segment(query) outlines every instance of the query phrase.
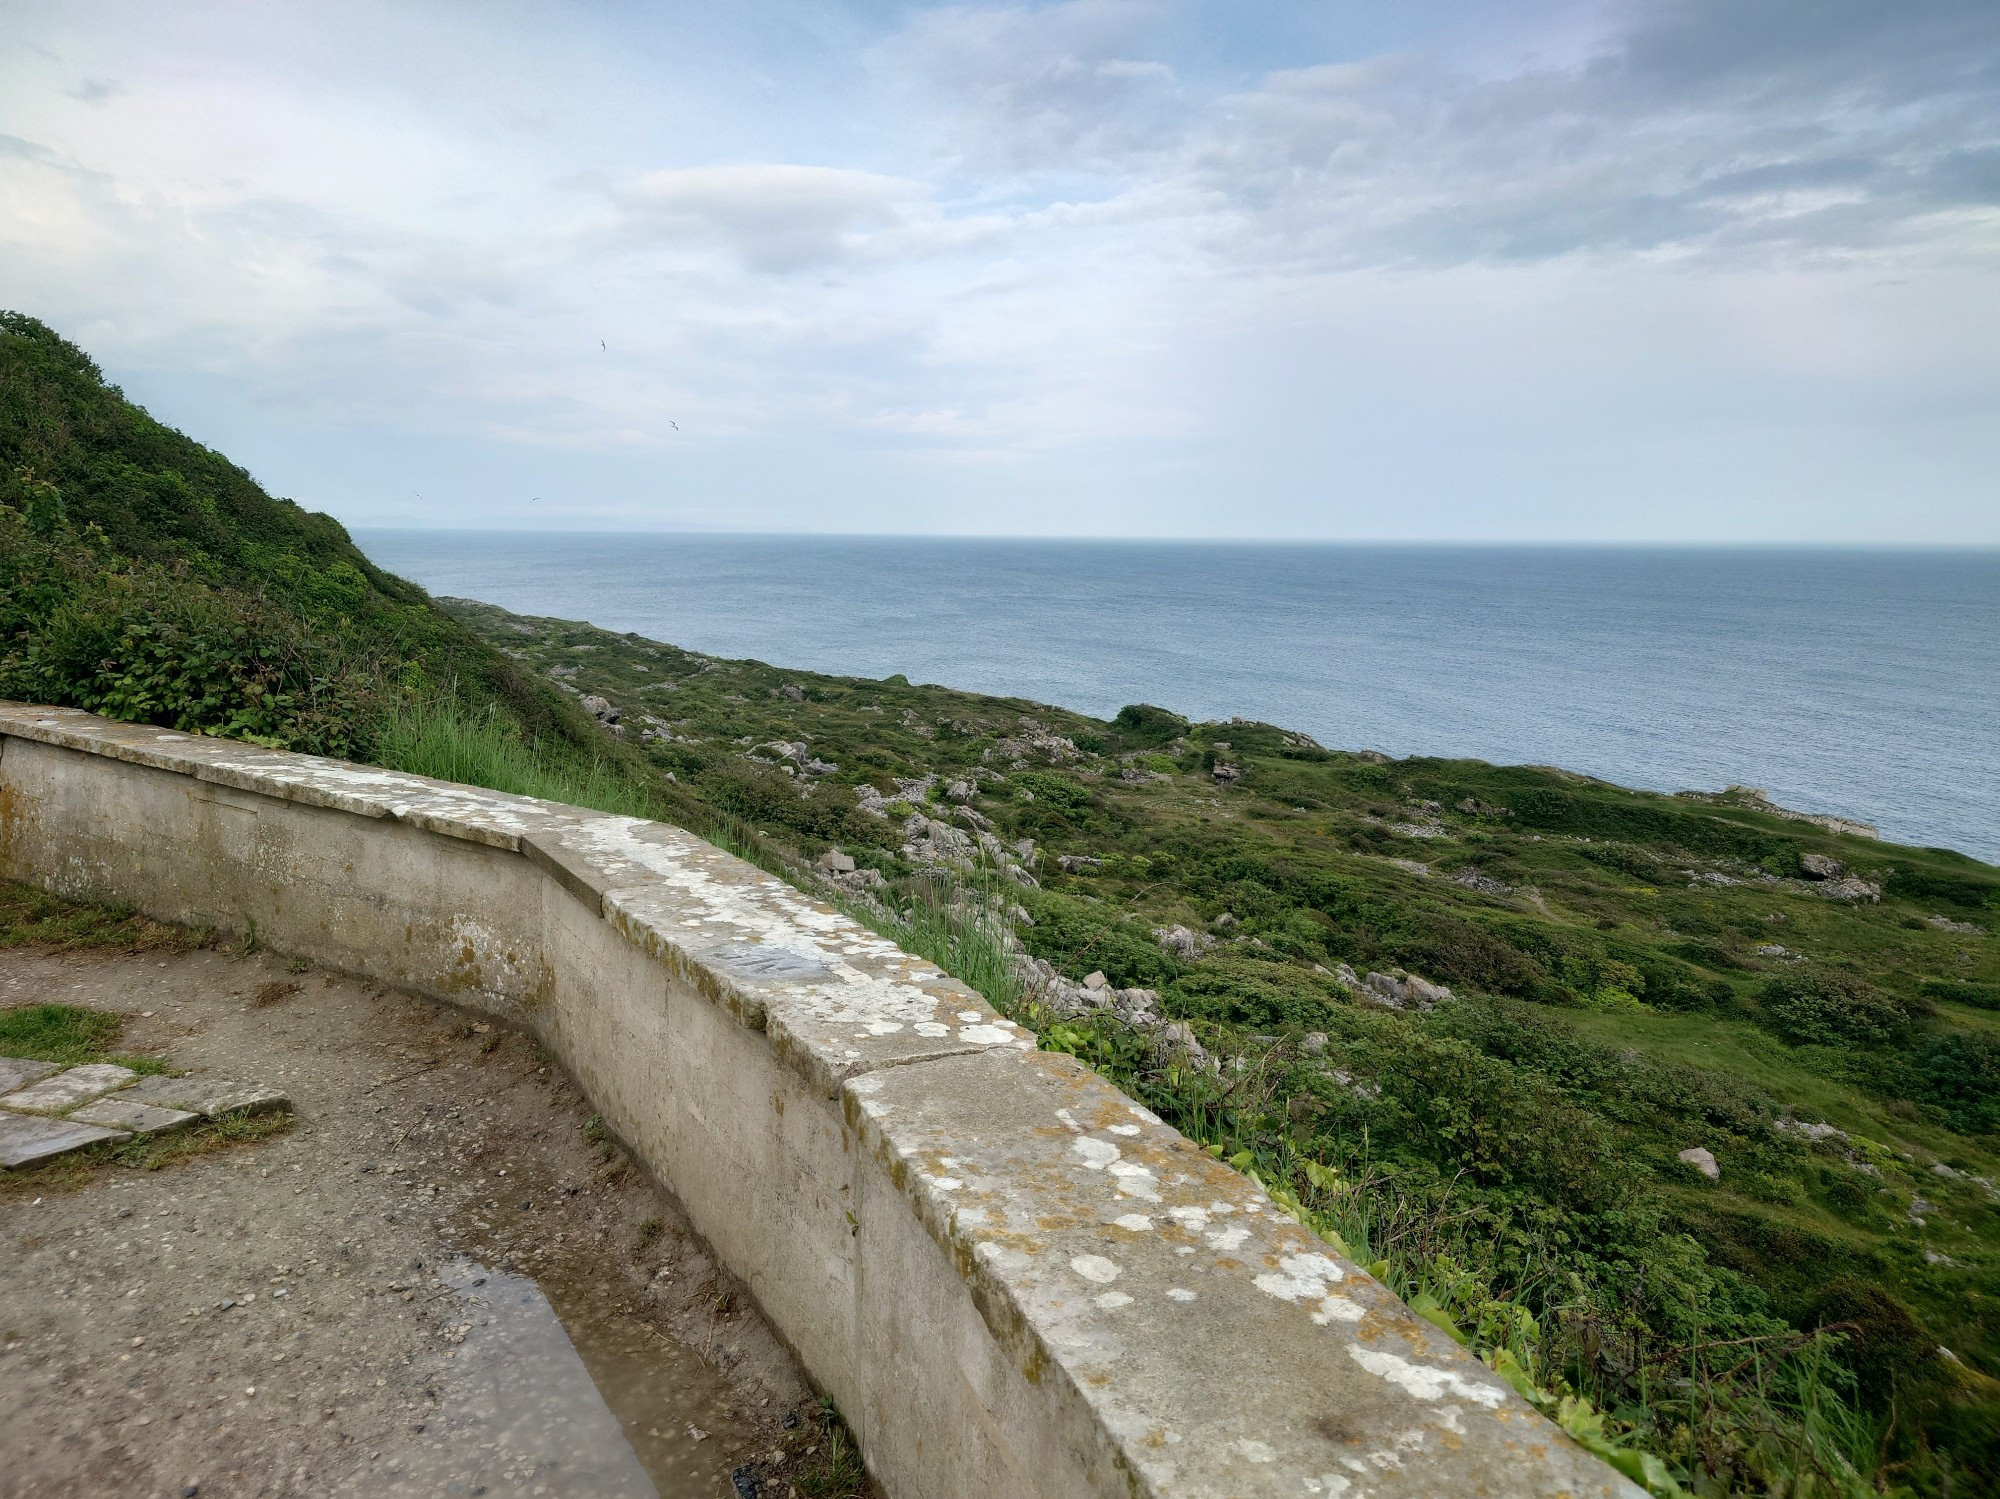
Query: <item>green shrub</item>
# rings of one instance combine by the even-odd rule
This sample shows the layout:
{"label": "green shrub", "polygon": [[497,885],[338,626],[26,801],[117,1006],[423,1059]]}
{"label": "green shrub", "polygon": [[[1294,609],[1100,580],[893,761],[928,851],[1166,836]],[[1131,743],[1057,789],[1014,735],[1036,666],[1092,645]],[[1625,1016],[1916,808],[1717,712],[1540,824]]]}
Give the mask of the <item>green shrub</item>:
{"label": "green shrub", "polygon": [[1918,992],[1926,999],[1960,1004],[1988,1010],[2000,1010],[2000,985],[1958,980],[1923,980],[1918,983]]}
{"label": "green shrub", "polygon": [[1760,1019],[1792,1044],[1869,1046],[1893,1043],[1906,1035],[1918,1014],[1914,1003],[1886,993],[1858,976],[1828,965],[1811,963],[1770,978],[1759,993]]}
{"label": "green shrub", "polygon": [[1933,1037],[1911,1056],[1911,1066],[1918,1080],[1918,1100],[1939,1109],[1954,1130],[1969,1134],[2000,1130],[2000,1040],[1983,1033],[1954,1033]]}

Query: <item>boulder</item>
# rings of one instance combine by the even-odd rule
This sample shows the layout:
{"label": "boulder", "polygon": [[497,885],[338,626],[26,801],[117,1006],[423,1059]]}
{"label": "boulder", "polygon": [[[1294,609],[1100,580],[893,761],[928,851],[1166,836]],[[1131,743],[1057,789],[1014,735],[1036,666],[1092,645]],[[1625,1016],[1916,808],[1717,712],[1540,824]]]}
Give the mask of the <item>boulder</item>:
{"label": "boulder", "polygon": [[1218,760],[1213,767],[1211,774],[1217,785],[1225,789],[1234,785],[1241,777],[1243,773],[1240,768]]}
{"label": "boulder", "polygon": [[1302,1048],[1306,1053],[1313,1055],[1319,1055],[1323,1053],[1328,1045],[1329,1038],[1326,1032],[1313,1031],[1306,1034],[1301,1042]]}
{"label": "boulder", "polygon": [[580,700],[580,706],[601,722],[608,725],[617,723],[621,716],[621,711],[602,696],[592,694],[583,696]]}
{"label": "boulder", "polygon": [[963,804],[971,801],[976,793],[976,787],[967,781],[961,779],[948,782],[943,793],[947,799],[953,802]]}
{"label": "boulder", "polygon": [[1678,1152],[1678,1159],[1691,1166],[1711,1181],[1718,1181],[1721,1175],[1718,1163],[1712,1153],[1705,1148],[1696,1146]]}
{"label": "boulder", "polygon": [[805,699],[804,689],[798,685],[788,683],[780,687],[779,692],[781,697],[788,701],[799,702]]}
{"label": "boulder", "polygon": [[1094,971],[1085,977],[1082,984],[1086,989],[1095,992],[1105,989],[1108,984],[1107,976],[1101,971]]}
{"label": "boulder", "polygon": [[854,858],[837,849],[829,849],[821,855],[817,861],[817,866],[825,873],[836,875],[851,874],[857,867]]}
{"label": "boulder", "polygon": [[1214,939],[1205,934],[1197,933],[1183,925],[1177,924],[1168,927],[1154,929],[1154,934],[1164,952],[1184,962],[1193,962],[1214,946]]}
{"label": "boulder", "polygon": [[1817,880],[1828,880],[1839,879],[1847,873],[1845,866],[1839,861],[1827,855],[1818,853],[1807,853],[1800,856],[1800,864],[1806,878]]}

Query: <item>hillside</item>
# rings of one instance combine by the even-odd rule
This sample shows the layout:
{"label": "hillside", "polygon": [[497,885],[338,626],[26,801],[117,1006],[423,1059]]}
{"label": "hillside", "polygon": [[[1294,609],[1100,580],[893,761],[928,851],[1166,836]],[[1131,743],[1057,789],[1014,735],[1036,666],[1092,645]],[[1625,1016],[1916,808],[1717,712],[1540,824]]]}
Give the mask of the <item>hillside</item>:
{"label": "hillside", "polygon": [[242,737],[285,747],[370,758],[399,703],[446,693],[550,744],[584,745],[584,720],[556,693],[529,678],[434,608],[421,590],[374,567],[333,519],[270,496],[231,461],[155,421],[108,385],[88,356],[30,317],[0,312],[0,695],[87,708],[110,716]]}
{"label": "hillside", "polygon": [[[1265,723],[1194,724],[1139,706],[1108,722],[1021,701],[710,658],[628,635],[446,599],[444,608],[528,668],[566,687],[694,796],[816,859],[837,894],[896,910],[922,890],[969,890],[1018,944],[1019,999],[1051,1040],[1102,1066],[1186,1129],[1283,1185],[1467,1332],[1504,1343],[1508,1303],[1532,1308],[1541,1365],[1639,1420],[1651,1444],[1753,1491],[1785,1462],[1758,1451],[1753,1375],[1785,1388],[1812,1355],[1792,1330],[1841,1324],[1864,1468],[1924,1490],[1994,1471],[2000,1228],[2000,871],[1947,851],[1898,847],[1782,812],[1752,793],[1659,797],[1552,769],[1335,752]],[[1681,1155],[1699,1148],[1714,1157],[1715,1179]]]}
{"label": "hillside", "polygon": [[939,687],[794,672],[424,593],[370,565],[336,522],[267,495],[245,472],[127,403],[83,354],[31,318],[0,314],[0,693],[676,820],[722,841],[945,963],[1060,1048],[1083,1057],[1241,1169],[1520,1383],[1585,1439],[1643,1447],[1618,1459],[1661,1491],[1975,1493],[2000,1480],[2000,940],[2000,871],[1947,851],[1904,848],[1784,813],[1749,793],[1658,797],[1551,769],[1342,753],[1265,723],[1194,723],[1139,705],[1110,720]]}

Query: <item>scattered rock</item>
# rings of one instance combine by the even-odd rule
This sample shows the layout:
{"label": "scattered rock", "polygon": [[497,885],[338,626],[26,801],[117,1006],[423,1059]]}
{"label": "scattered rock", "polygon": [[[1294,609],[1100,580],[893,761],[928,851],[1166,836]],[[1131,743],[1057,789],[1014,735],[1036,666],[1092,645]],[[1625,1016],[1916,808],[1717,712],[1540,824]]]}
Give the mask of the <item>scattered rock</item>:
{"label": "scattered rock", "polygon": [[803,688],[796,684],[786,683],[779,688],[779,694],[783,699],[793,702],[800,702],[805,700],[806,694]]}
{"label": "scattered rock", "polygon": [[1838,879],[1847,873],[1846,868],[1841,862],[1827,855],[1816,853],[1807,853],[1800,856],[1800,864],[1807,878],[1815,880]]}
{"label": "scattered rock", "polygon": [[1882,889],[1878,884],[1852,876],[1843,878],[1829,879],[1813,887],[1821,894],[1832,899],[1855,902],[1879,903]]}
{"label": "scattered rock", "polygon": [[1057,863],[1064,873],[1082,873],[1095,871],[1102,868],[1103,860],[1095,857],[1079,855],[1059,855]]}
{"label": "scattered rock", "polygon": [[853,874],[857,867],[853,857],[837,849],[829,849],[821,855],[816,862],[817,866],[822,872],[833,875]]}
{"label": "scattered rock", "polygon": [[1093,992],[1100,991],[1106,988],[1108,984],[1107,976],[1100,970],[1088,974],[1083,981],[1084,988]]}
{"label": "scattered rock", "polygon": [[1969,935],[1983,935],[1986,929],[1975,923],[1954,921],[1942,915],[1933,915],[1927,918],[1927,923],[1935,929]]}
{"label": "scattered rock", "polygon": [[1320,1055],[1325,1051],[1329,1040],[1327,1033],[1315,1031],[1306,1034],[1303,1038],[1301,1044],[1304,1051],[1312,1055]]}
{"label": "scattered rock", "polygon": [[943,793],[947,800],[962,804],[971,801],[976,794],[976,786],[963,779],[954,779],[947,784]]}
{"label": "scattered rock", "polygon": [[1493,896],[1504,896],[1512,893],[1514,887],[1483,873],[1475,867],[1468,866],[1459,870],[1453,877],[1454,883],[1477,892]]}
{"label": "scattered rock", "polygon": [[1164,951],[1184,962],[1193,962],[1214,946],[1215,939],[1205,934],[1195,932],[1183,925],[1176,924],[1169,927],[1154,929],[1153,934]]}
{"label": "scattered rock", "polygon": [[579,706],[606,726],[618,724],[622,715],[620,710],[606,699],[596,694],[588,694],[579,699]]}
{"label": "scattered rock", "polygon": [[1677,1157],[1680,1161],[1687,1163],[1711,1181],[1719,1181],[1721,1175],[1718,1163],[1712,1153],[1705,1148],[1697,1146],[1679,1151]]}
{"label": "scattered rock", "polygon": [[1212,778],[1221,788],[1228,789],[1241,779],[1243,772],[1239,767],[1217,760],[1211,771]]}

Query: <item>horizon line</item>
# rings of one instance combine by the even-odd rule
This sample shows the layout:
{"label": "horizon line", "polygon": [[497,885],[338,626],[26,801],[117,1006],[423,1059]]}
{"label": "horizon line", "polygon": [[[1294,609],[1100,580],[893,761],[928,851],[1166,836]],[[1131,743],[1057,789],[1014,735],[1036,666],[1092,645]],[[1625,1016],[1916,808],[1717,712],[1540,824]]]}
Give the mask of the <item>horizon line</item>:
{"label": "horizon line", "polygon": [[1319,546],[1445,548],[1451,547],[1616,549],[1654,549],[1943,552],[2000,552],[2000,539],[1973,541],[1922,541],[1683,538],[1522,538],[1350,537],[1302,535],[1243,536],[1187,535],[1151,536],[1045,533],[732,530],[697,528],[578,526],[430,525],[340,523],[352,532],[415,534],[625,536],[693,537],[738,540],[843,540],[1055,543],[1132,545]]}

